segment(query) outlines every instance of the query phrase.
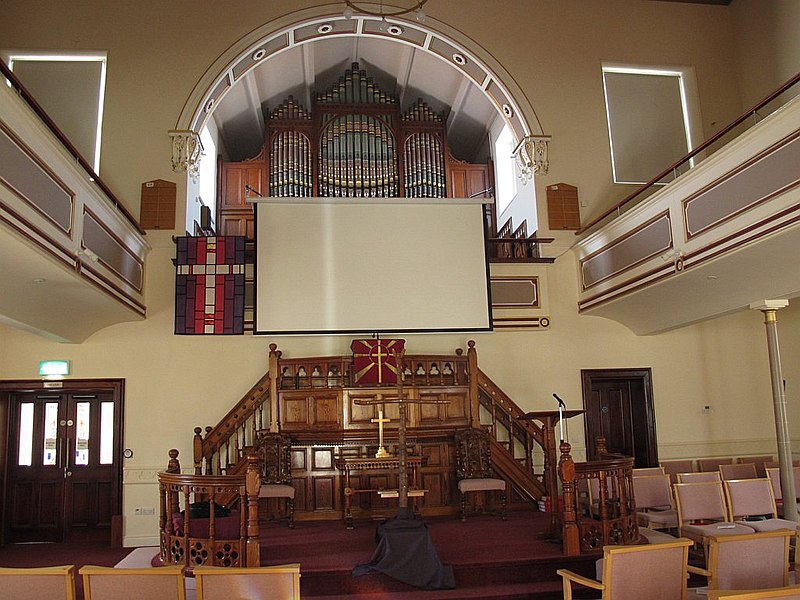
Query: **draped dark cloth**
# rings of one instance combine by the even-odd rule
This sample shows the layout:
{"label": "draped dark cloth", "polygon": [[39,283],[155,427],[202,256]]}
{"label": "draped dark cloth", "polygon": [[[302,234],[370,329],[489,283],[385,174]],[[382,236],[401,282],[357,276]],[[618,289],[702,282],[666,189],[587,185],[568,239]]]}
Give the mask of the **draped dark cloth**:
{"label": "draped dark cloth", "polygon": [[452,566],[442,564],[438,556],[425,523],[408,508],[399,508],[396,516],[386,521],[377,527],[376,536],[377,547],[369,563],[356,566],[351,575],[358,576],[373,571],[378,571],[405,583],[425,589],[454,589],[455,584]]}

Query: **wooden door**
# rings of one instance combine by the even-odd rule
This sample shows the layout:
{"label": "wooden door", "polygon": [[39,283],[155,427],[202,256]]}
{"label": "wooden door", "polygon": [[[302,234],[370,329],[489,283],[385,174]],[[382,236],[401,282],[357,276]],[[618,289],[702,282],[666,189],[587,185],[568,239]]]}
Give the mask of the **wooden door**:
{"label": "wooden door", "polygon": [[658,462],[654,413],[652,399],[651,375],[649,369],[613,370],[582,370],[587,456],[588,460],[597,460],[596,439],[600,436],[605,437],[608,452],[635,457],[635,467],[657,466]]}
{"label": "wooden door", "polygon": [[122,416],[121,402],[112,391],[100,389],[50,392],[46,390],[10,394],[11,426],[9,430],[9,465],[7,481],[5,539],[9,542],[110,540],[112,516],[120,513],[121,503],[120,479],[121,467],[120,444]]}

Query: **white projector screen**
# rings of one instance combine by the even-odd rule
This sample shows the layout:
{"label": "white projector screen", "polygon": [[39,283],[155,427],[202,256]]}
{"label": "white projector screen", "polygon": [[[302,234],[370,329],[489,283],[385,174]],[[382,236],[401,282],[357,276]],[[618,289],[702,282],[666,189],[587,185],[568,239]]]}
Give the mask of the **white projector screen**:
{"label": "white projector screen", "polygon": [[256,202],[255,334],[308,334],[479,331],[491,329],[490,303],[482,201],[457,199],[387,199],[321,198],[313,199],[261,199]]}

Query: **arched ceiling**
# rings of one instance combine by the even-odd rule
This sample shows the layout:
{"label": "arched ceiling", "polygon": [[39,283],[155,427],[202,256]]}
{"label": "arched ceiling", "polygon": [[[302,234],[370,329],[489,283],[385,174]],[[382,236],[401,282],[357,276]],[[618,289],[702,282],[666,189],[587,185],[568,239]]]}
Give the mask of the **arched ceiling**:
{"label": "arched ceiling", "polygon": [[[311,110],[313,95],[330,87],[356,61],[384,92],[397,95],[403,110],[421,97],[435,110],[447,116],[448,140],[451,151],[457,159],[485,162],[488,152],[487,139],[489,129],[497,118],[503,118],[497,105],[484,91],[489,80],[471,76],[466,67],[447,60],[446,55],[429,50],[431,38],[419,29],[400,23],[395,24],[401,32],[393,38],[391,33],[378,30],[381,22],[367,17],[358,17],[351,19],[331,19],[310,25],[318,35],[299,44],[295,30],[284,48],[270,55],[235,81],[215,105],[211,117],[219,133],[218,150],[227,160],[242,160],[256,156],[263,142],[264,115],[275,108],[291,94]],[[334,29],[326,35],[317,31],[326,23]]]}

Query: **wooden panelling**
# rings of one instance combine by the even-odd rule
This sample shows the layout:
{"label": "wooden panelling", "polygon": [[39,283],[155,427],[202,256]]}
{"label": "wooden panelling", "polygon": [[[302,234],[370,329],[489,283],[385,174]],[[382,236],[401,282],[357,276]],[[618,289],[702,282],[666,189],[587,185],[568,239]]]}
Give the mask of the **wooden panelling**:
{"label": "wooden panelling", "polygon": [[670,249],[673,244],[669,213],[664,212],[634,230],[583,259],[580,264],[583,290],[588,289],[604,280],[630,269],[641,263]]}
{"label": "wooden panelling", "polygon": [[547,199],[548,221],[549,229],[554,230],[576,230],[580,229],[580,213],[577,188],[568,184],[562,183],[547,186],[546,191]]}
{"label": "wooden panelling", "polygon": [[341,429],[341,397],[338,391],[325,389],[326,390],[316,390],[313,394],[301,391],[293,392],[281,392],[279,410],[281,415],[282,429],[287,432],[310,431],[324,431]]}

